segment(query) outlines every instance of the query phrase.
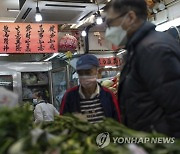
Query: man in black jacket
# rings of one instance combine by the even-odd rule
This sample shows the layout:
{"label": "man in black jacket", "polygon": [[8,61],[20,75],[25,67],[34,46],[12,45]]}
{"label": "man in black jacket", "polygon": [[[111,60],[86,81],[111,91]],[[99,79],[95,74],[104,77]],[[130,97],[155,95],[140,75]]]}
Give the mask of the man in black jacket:
{"label": "man in black jacket", "polygon": [[122,72],[121,73],[118,96],[122,115],[122,122],[127,126],[133,129],[150,132],[154,130],[167,135],[178,137],[180,138],[180,47],[176,40],[169,35],[163,32],[159,32],[155,31],[155,25],[146,21],[147,17],[147,8],[145,0],[113,0],[106,6],[107,18],[107,23],[106,38],[114,44],[119,46],[126,45],[127,55],[126,63]]}

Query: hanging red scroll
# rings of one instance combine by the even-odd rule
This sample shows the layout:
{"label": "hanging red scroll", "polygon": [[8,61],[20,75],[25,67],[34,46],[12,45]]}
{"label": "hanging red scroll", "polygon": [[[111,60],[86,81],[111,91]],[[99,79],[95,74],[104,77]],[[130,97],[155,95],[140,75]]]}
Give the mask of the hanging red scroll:
{"label": "hanging red scroll", "polygon": [[120,66],[122,64],[122,60],[120,58],[116,57],[113,57],[109,58],[99,58],[99,63],[101,67],[108,66]]}
{"label": "hanging red scroll", "polygon": [[0,53],[53,53],[58,52],[58,26],[55,24],[49,24],[21,23],[0,23]]}

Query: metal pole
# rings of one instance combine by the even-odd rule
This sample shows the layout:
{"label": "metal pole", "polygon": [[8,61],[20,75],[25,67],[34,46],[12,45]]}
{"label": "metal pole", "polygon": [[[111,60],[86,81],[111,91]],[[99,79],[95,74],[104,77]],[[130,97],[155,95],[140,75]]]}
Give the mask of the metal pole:
{"label": "metal pole", "polygon": [[49,89],[50,103],[54,105],[55,105],[54,102],[55,104],[54,100],[53,89],[53,83],[52,74],[52,70],[50,71],[48,71],[49,81]]}
{"label": "metal pole", "polygon": [[85,54],[88,54],[89,52],[89,30],[97,24],[94,23],[86,27],[85,32],[86,30],[85,43]]}
{"label": "metal pole", "polygon": [[67,79],[67,89],[71,88],[70,87],[70,66],[68,65],[70,65],[69,63],[66,67],[66,71]]}

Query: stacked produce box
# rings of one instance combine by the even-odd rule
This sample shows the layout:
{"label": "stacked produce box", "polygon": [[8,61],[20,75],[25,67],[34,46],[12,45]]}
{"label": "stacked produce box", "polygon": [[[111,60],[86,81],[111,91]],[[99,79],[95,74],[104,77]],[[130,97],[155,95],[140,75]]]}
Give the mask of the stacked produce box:
{"label": "stacked produce box", "polygon": [[108,79],[104,79],[106,80],[101,81],[101,85],[109,89],[110,90],[117,96],[117,93],[119,81],[119,75],[115,75],[117,76]]}

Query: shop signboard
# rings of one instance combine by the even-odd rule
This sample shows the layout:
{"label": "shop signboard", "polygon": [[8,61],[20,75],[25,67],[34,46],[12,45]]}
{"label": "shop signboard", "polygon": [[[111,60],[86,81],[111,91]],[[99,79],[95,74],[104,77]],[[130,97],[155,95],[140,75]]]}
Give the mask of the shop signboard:
{"label": "shop signboard", "polygon": [[0,53],[49,53],[53,53],[58,52],[58,25],[56,24],[47,24],[27,23],[0,23]]}
{"label": "shop signboard", "polygon": [[122,60],[120,58],[116,57],[112,57],[108,58],[99,58],[99,62],[101,67],[108,66],[120,66],[122,64]]}

